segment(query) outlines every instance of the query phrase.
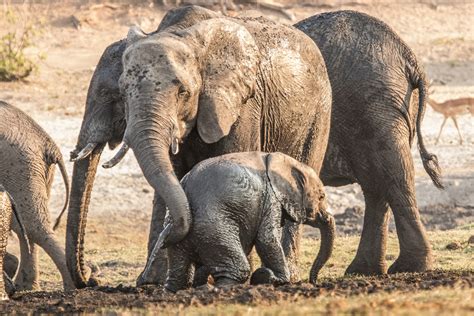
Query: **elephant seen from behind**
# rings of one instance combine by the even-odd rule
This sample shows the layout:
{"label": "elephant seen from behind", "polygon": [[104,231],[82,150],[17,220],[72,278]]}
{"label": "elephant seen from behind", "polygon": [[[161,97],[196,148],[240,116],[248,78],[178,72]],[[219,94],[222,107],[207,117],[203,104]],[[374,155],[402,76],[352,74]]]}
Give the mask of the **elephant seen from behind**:
{"label": "elephant seen from behind", "polygon": [[[0,182],[17,203],[16,208],[24,221],[26,232],[30,243],[29,248],[20,237],[20,268],[15,280],[16,286],[21,290],[32,290],[39,289],[38,250],[37,245],[44,249],[61,273],[64,289],[71,289],[75,287],[67,267],[64,248],[58,240],[50,223],[50,215],[48,207],[51,189],[54,178],[55,165],[58,164],[66,189],[66,197],[63,209],[56,222],[56,226],[67,207],[69,195],[69,181],[60,149],[46,132],[30,117],[19,109],[9,104],[0,101],[0,161]],[[13,221],[13,230],[18,236],[21,232],[19,226]]]}

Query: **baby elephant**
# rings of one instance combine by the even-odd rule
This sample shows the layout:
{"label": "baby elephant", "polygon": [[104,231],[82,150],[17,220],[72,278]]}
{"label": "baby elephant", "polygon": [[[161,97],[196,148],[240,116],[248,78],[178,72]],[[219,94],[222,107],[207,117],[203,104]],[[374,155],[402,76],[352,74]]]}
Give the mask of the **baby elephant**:
{"label": "baby elephant", "polygon": [[181,181],[189,201],[192,212],[192,224],[185,238],[176,245],[167,245],[166,238],[173,229],[173,224],[168,216],[163,231],[159,238],[144,272],[147,273],[155,254],[161,246],[169,246],[168,251],[169,269],[165,289],[175,292],[191,285],[195,268],[203,269],[213,276],[216,286],[241,283],[247,280],[251,272],[247,257],[254,245],[264,267],[256,270],[251,279],[251,284],[269,283],[278,284],[290,282],[290,274],[281,243],[281,228],[285,219],[318,227],[321,232],[321,247],[310,272],[310,282],[315,283],[319,271],[331,255],[334,240],[335,224],[333,217],[326,211],[326,202],[322,183],[314,170],[292,158],[280,153],[247,152],[230,154],[205,160],[194,167]]}
{"label": "baby elephant", "polygon": [[[16,222],[20,228],[21,232],[18,236],[28,247],[28,242],[23,224],[18,213],[12,198],[0,183],[0,275],[3,275],[0,278],[0,300],[7,300],[8,298],[7,293],[11,294],[14,290],[14,285],[9,276],[3,268],[4,266],[4,260],[7,259],[6,247],[11,227],[12,218],[12,214],[15,216]],[[10,254],[8,258],[15,258]],[[11,276],[16,272],[12,272]]]}

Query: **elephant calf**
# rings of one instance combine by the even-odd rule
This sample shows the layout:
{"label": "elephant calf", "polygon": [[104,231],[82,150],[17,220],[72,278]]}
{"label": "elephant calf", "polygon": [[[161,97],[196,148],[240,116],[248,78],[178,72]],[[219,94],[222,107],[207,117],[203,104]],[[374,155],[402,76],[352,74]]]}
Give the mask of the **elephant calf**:
{"label": "elephant calf", "polygon": [[[192,224],[185,238],[180,242],[168,247],[168,277],[165,286],[167,290],[174,292],[192,285],[194,266],[200,266],[212,275],[217,286],[246,282],[250,274],[250,266],[247,258],[254,244],[265,268],[258,269],[252,276],[251,284],[269,283],[278,284],[290,282],[290,273],[281,244],[281,227],[286,219],[320,228],[322,237],[321,248],[310,272],[310,282],[315,283],[319,271],[329,258],[333,247],[335,224],[333,217],[326,211],[326,202],[322,183],[313,169],[282,153],[272,153],[249,152],[230,154],[208,159],[196,165],[180,182],[189,200],[192,218]],[[174,224],[168,215],[164,229],[158,240],[142,277],[145,277],[159,248],[166,245],[166,237]]]}
{"label": "elephant calf", "polygon": [[[11,230],[12,214],[15,216],[17,225],[20,227],[21,233],[18,235],[21,241],[28,246],[28,242],[25,234],[25,230],[14,203],[11,197],[0,183],[0,275],[4,276],[0,278],[0,300],[7,300],[8,296],[7,293],[11,294],[14,290],[14,285],[9,276],[15,275],[15,271],[10,271],[8,274],[6,270],[10,269],[11,264],[7,264],[4,272],[4,260],[9,261],[6,263],[11,263],[14,256],[6,253],[6,249],[10,230]],[[16,270],[16,266],[15,264],[14,270]]]}

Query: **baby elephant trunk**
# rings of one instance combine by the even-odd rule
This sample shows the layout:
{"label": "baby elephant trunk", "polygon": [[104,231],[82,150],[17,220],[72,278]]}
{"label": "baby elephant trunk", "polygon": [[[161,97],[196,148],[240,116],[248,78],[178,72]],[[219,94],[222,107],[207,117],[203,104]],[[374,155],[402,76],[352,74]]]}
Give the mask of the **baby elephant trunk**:
{"label": "baby elephant trunk", "polygon": [[324,265],[329,259],[332,253],[333,248],[334,244],[335,234],[335,221],[333,216],[325,211],[322,211],[318,214],[319,216],[317,227],[320,229],[321,237],[321,242],[320,249],[316,258],[311,268],[309,281],[313,284],[316,284],[317,279],[319,272]]}

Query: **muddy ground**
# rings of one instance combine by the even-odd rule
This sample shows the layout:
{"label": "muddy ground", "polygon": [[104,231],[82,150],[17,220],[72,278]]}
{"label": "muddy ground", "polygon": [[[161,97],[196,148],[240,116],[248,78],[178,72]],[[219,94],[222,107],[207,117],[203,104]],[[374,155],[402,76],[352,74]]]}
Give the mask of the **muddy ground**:
{"label": "muddy ground", "polygon": [[317,298],[321,296],[346,297],[358,295],[374,294],[382,292],[402,292],[428,291],[441,287],[464,289],[472,289],[474,281],[474,271],[454,272],[433,271],[419,274],[401,274],[394,276],[372,277],[345,279],[330,281],[323,281],[315,286],[306,283],[280,286],[250,286],[244,285],[218,289],[210,285],[179,292],[175,294],[165,292],[162,287],[148,286],[140,288],[119,286],[115,287],[99,287],[67,292],[40,292],[28,294],[19,294],[12,300],[0,305],[0,313],[25,313],[35,311],[39,313],[46,313],[82,312],[91,313],[99,310],[103,313],[109,311],[120,312],[121,308],[153,309],[157,310],[177,306],[181,307],[223,304],[235,304],[266,305],[283,301],[290,303],[294,303],[302,299]]}
{"label": "muddy ground", "polygon": [[[74,148],[82,118],[88,84],[100,56],[109,44],[126,36],[128,27],[133,24],[140,25],[147,33],[155,30],[166,10],[160,7],[140,4],[135,1],[117,1],[111,6],[97,5],[92,1],[45,1],[39,5],[16,5],[24,21],[42,20],[42,33],[28,53],[32,55],[41,52],[47,57],[39,63],[39,70],[22,82],[0,83],[0,99],[9,102],[30,114],[58,143],[66,160]],[[135,307],[196,306],[220,303],[245,303],[264,306],[283,300],[296,301],[308,298],[337,296],[346,297],[367,293],[424,291],[440,288],[458,288],[471,290],[467,296],[472,298],[473,273],[471,264],[465,272],[436,272],[376,278],[330,279],[315,287],[305,284],[277,287],[254,287],[242,286],[226,290],[198,289],[181,292],[177,295],[164,294],[159,287],[134,288],[122,286],[102,287],[63,293],[59,291],[18,294],[9,302],[0,304],[0,312],[85,312],[119,310],[124,307]],[[326,3],[331,1],[310,1],[313,5],[300,5],[288,10],[297,18],[293,21],[252,7],[245,7],[245,11],[228,13],[255,16],[263,13],[273,19],[290,24],[317,13],[330,10],[348,9],[362,11],[384,20],[412,47],[433,83],[432,97],[439,101],[459,97],[474,96],[474,4],[470,1],[425,1],[332,1],[335,5],[314,6],[315,3]],[[104,257],[99,268],[112,274],[109,265],[117,266],[118,271],[114,278],[131,285],[144,263],[148,226],[151,214],[152,191],[144,179],[133,155],[129,154],[112,170],[99,169],[92,196],[86,240],[86,259]],[[447,122],[439,144],[434,144],[443,116],[428,107],[421,128],[428,149],[438,155],[443,171],[446,188],[443,192],[436,189],[423,169],[416,146],[412,150],[415,164],[417,198],[423,221],[429,231],[446,230],[461,227],[472,230],[474,219],[474,117],[465,115],[458,119],[465,142],[461,145],[452,122]],[[336,216],[338,235],[359,235],[362,225],[364,201],[359,185],[350,185],[338,188],[327,188],[329,204]],[[61,287],[57,274],[41,253],[42,268],[41,283],[43,288],[57,290]],[[64,189],[61,178],[57,173],[50,204],[53,217],[58,214],[64,200]],[[108,251],[109,247],[118,244],[138,250],[131,255],[121,249],[123,258],[117,258],[115,251]],[[18,253],[18,243],[12,238],[8,249]],[[109,160],[115,153],[105,149],[102,162]],[[0,18],[0,36],[7,28],[6,21]],[[64,220],[58,233],[63,241],[65,224]],[[68,173],[72,175],[72,163],[67,163]],[[313,235],[314,231],[307,229],[307,236]]]}

